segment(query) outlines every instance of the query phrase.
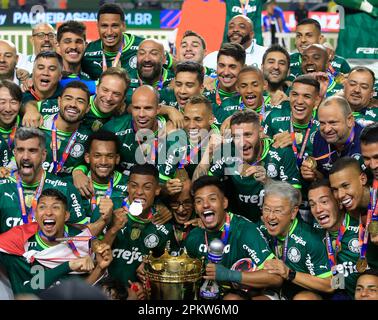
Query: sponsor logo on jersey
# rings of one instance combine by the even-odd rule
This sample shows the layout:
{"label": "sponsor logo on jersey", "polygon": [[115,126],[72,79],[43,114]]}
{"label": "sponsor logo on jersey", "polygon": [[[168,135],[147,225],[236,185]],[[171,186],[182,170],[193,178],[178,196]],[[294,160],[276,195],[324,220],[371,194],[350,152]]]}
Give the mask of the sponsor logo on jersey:
{"label": "sponsor logo on jersey", "polygon": [[251,249],[248,245],[244,244],[243,244],[242,248],[247,251],[248,254],[253,260],[256,264],[259,264],[260,260],[261,261],[257,256],[257,254],[255,250]]}
{"label": "sponsor logo on jersey", "polygon": [[169,232],[164,225],[156,225],[156,230],[160,231],[166,235],[168,235]]}
{"label": "sponsor logo on jersey", "polygon": [[306,257],[305,264],[308,270],[311,275],[315,275],[314,267],[314,263],[313,265],[312,260],[310,254],[307,254]]}
{"label": "sponsor logo on jersey", "polygon": [[159,237],[155,234],[150,234],[145,237],[144,242],[145,246],[150,249],[154,248],[158,245],[159,241]]}
{"label": "sponsor logo on jersey", "polygon": [[293,233],[294,234],[291,234],[290,238],[292,238],[295,242],[297,244],[301,244],[302,246],[306,246],[306,241],[303,240],[302,237],[299,237]]}
{"label": "sponsor logo on jersey", "polygon": [[288,251],[288,257],[290,261],[294,263],[298,263],[300,261],[301,257],[300,251],[295,247],[290,247]]}
{"label": "sponsor logo on jersey", "polygon": [[[243,11],[241,7],[239,6],[233,6],[231,10],[234,13],[238,13],[243,14]],[[256,11],[256,5],[252,6],[251,5],[247,5],[246,7],[247,11],[247,13],[251,13]],[[244,2],[245,5],[245,1],[241,1]]]}
{"label": "sponsor logo on jersey", "polygon": [[84,146],[80,143],[76,143],[71,150],[70,155],[75,158],[77,158],[83,155],[84,153]]}
{"label": "sponsor logo on jersey", "polygon": [[262,206],[264,197],[264,189],[262,189],[259,193],[258,195],[253,195],[249,194],[247,195],[239,194],[239,200],[245,203],[251,203],[256,204],[260,207]]}
{"label": "sponsor logo on jersey", "polygon": [[6,226],[10,228],[24,224],[23,223],[23,222],[21,218],[11,217],[10,217],[6,219]]}
{"label": "sponsor logo on jersey", "polygon": [[66,187],[67,185],[67,183],[60,180],[56,180],[46,179],[45,182],[47,184],[49,184],[55,187],[60,186]]}
{"label": "sponsor logo on jersey", "polygon": [[281,158],[276,151],[273,151],[269,150],[269,154],[272,159],[276,159],[279,163],[281,160]]}
{"label": "sponsor logo on jersey", "polygon": [[9,198],[13,201],[14,201],[13,196],[16,194],[14,192],[11,194],[7,192],[4,192],[4,196],[10,197]]}
{"label": "sponsor logo on jersey", "polygon": [[358,53],[362,53],[368,55],[374,54],[378,54],[378,48],[361,47],[358,47],[356,50],[357,55]]}
{"label": "sponsor logo on jersey", "polygon": [[118,259],[122,259],[126,261],[126,264],[131,264],[136,261],[141,262],[142,262],[143,254],[140,252],[138,247],[132,247],[132,249],[131,250],[119,249],[113,249],[112,253],[114,258]]}
{"label": "sponsor logo on jersey", "polygon": [[358,254],[360,251],[358,238],[355,238],[351,239],[348,243],[348,248],[351,252],[356,253]]}
{"label": "sponsor logo on jersey", "polygon": [[78,200],[76,195],[73,193],[71,193],[70,197],[72,201],[71,207],[73,208],[75,213],[76,213],[77,217],[81,217],[82,216],[81,209],[82,209],[80,204]]}

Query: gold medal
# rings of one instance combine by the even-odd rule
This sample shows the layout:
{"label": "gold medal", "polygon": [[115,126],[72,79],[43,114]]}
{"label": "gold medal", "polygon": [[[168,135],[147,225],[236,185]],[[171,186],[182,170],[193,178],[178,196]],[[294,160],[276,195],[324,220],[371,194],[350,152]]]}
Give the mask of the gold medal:
{"label": "gold medal", "polygon": [[359,258],[356,264],[356,268],[359,273],[363,273],[366,270],[367,266],[367,262],[366,258]]}
{"label": "gold medal", "polygon": [[345,78],[343,74],[339,73],[338,73],[335,78],[334,77],[336,83],[338,84],[342,84]]}
{"label": "gold medal", "polygon": [[137,227],[136,228],[132,228],[131,234],[130,238],[132,238],[130,239],[134,241],[136,240],[140,237],[141,231],[141,229]]}
{"label": "gold medal", "polygon": [[94,253],[96,253],[98,250],[101,243],[99,240],[92,240],[91,243],[91,248]]}
{"label": "gold medal", "polygon": [[25,203],[26,207],[30,208],[32,205],[32,201],[34,197],[33,195],[25,195]]}
{"label": "gold medal", "polygon": [[96,119],[93,123],[91,129],[92,127],[92,131],[97,132],[103,125],[103,123],[101,121],[97,120]]}
{"label": "gold medal", "polygon": [[368,229],[369,233],[373,235],[374,236],[378,234],[378,221],[371,221],[369,224]]}
{"label": "gold medal", "polygon": [[297,144],[301,144],[303,140],[303,134],[300,132],[295,132],[295,139]]}
{"label": "gold medal", "polygon": [[179,181],[184,182],[189,179],[188,173],[186,172],[185,168],[181,168],[176,170],[176,174],[175,178],[181,180]]}
{"label": "gold medal", "polygon": [[243,163],[241,168],[240,175],[246,177],[247,175],[247,169],[251,167],[252,166],[246,163]]}

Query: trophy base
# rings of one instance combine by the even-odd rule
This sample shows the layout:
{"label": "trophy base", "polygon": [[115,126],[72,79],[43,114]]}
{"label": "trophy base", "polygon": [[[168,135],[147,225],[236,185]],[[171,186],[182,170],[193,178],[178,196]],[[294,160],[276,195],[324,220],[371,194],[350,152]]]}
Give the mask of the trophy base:
{"label": "trophy base", "polygon": [[198,282],[171,283],[166,283],[150,281],[151,291],[150,300],[198,300],[199,284]]}

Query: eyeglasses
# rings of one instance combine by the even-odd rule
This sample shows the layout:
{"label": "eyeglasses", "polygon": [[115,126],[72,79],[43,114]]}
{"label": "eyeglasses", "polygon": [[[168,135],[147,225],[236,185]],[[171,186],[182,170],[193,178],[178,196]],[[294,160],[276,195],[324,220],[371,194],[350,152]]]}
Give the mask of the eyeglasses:
{"label": "eyeglasses", "polygon": [[288,212],[282,209],[272,209],[268,207],[264,206],[262,208],[262,212],[264,215],[268,215],[273,213],[274,215],[279,216],[283,216],[288,214]]}
{"label": "eyeglasses", "polygon": [[186,200],[182,202],[177,201],[173,202],[170,203],[170,207],[175,210],[180,209],[178,208],[182,205],[184,209],[190,209],[194,206],[193,205],[192,201],[188,200]]}
{"label": "eyeglasses", "polygon": [[40,33],[36,33],[31,36],[36,37],[41,40],[42,40],[47,36],[49,40],[51,40],[55,39],[55,34],[51,32],[50,33],[38,32]]}

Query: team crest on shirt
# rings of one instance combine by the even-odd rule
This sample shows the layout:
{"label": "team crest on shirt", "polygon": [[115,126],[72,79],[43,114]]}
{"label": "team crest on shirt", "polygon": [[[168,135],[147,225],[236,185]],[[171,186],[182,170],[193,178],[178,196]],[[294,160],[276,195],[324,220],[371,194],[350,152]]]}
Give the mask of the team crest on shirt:
{"label": "team crest on shirt", "polygon": [[76,143],[71,150],[70,154],[72,157],[77,158],[83,155],[84,151],[84,146],[82,144],[78,143]]}
{"label": "team crest on shirt", "polygon": [[355,238],[351,239],[348,243],[348,248],[351,252],[356,253],[358,254],[360,251],[359,242],[357,238]]}
{"label": "team crest on shirt", "polygon": [[159,239],[157,235],[153,234],[149,234],[144,240],[144,243],[146,247],[150,249],[154,248],[158,245],[159,241]]}
{"label": "team crest on shirt", "polygon": [[277,177],[278,173],[278,172],[275,165],[271,163],[270,162],[267,166],[267,173],[268,177],[273,178]]}
{"label": "team crest on shirt", "polygon": [[99,120],[95,120],[92,125],[91,128],[93,132],[97,132],[103,125],[103,123]]}
{"label": "team crest on shirt", "polygon": [[288,257],[290,261],[294,263],[298,263],[300,261],[301,255],[299,250],[295,247],[290,247],[288,251]]}
{"label": "team crest on shirt", "polygon": [[136,69],[137,65],[137,57],[136,55],[132,57],[129,61],[129,65],[132,69]]}

